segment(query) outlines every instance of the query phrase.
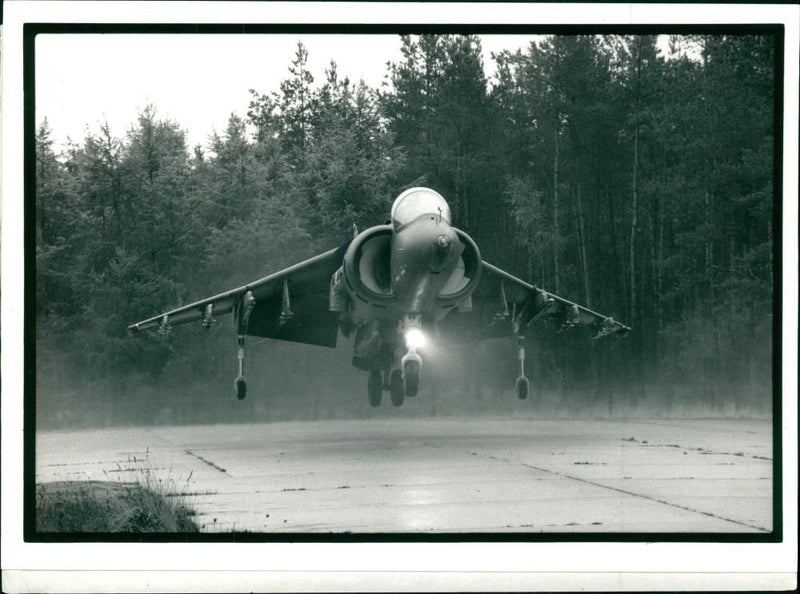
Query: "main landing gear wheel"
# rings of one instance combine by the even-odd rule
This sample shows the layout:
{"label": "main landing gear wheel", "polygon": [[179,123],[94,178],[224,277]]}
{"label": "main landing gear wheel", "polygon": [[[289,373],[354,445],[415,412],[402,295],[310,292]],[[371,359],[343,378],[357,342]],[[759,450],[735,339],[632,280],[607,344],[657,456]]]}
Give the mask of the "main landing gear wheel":
{"label": "main landing gear wheel", "polygon": [[380,370],[374,370],[370,372],[368,383],[368,392],[369,402],[371,406],[376,407],[380,405],[382,396],[382,375]]}
{"label": "main landing gear wheel", "polygon": [[413,397],[417,395],[418,391],[420,372],[420,363],[414,360],[410,360],[405,363],[402,374],[404,385],[404,392],[406,397]]}
{"label": "main landing gear wheel", "polygon": [[391,372],[390,381],[390,389],[391,401],[394,406],[398,407],[402,405],[404,401],[404,385],[402,373],[401,369],[395,369]]}
{"label": "main landing gear wheel", "polygon": [[234,385],[237,399],[242,400],[245,398],[247,390],[247,386],[245,378],[240,376],[235,379]]}
{"label": "main landing gear wheel", "polygon": [[529,380],[523,376],[519,376],[516,381],[516,389],[517,395],[520,400],[523,400],[527,398],[529,393]]}

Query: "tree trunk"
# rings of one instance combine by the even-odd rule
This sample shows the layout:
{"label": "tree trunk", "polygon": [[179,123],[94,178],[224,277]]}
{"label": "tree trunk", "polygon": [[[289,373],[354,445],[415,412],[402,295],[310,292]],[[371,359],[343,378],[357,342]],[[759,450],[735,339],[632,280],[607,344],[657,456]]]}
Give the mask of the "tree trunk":
{"label": "tree trunk", "polygon": [[592,308],[589,285],[589,276],[587,255],[585,229],[584,228],[584,218],[582,202],[581,187],[580,180],[577,183],[577,190],[576,201],[578,220],[579,250],[582,267],[584,292],[584,296],[586,307]]}
{"label": "tree trunk", "polygon": [[[43,190],[48,182],[45,172],[45,168],[44,157],[37,160],[40,165],[39,172],[36,181],[36,191],[38,203],[36,210],[36,214],[39,221],[39,230],[41,239],[43,243],[48,243],[49,237],[47,226],[47,217],[49,205],[45,202],[44,197],[46,193]],[[45,148],[41,148],[43,153]]]}
{"label": "tree trunk", "polygon": [[554,137],[554,144],[553,181],[553,209],[554,241],[552,242],[553,256],[554,284],[554,291],[560,294],[560,286],[559,281],[560,277],[559,268],[559,249],[560,239],[558,198],[559,180],[559,136],[560,114],[556,114],[556,125]]}
{"label": "tree trunk", "polygon": [[[705,133],[708,151],[704,164],[705,187],[704,191],[705,221],[704,253],[705,259],[705,283],[706,287],[705,304],[706,339],[711,340],[713,352],[706,355],[705,380],[708,402],[715,406],[717,402],[715,383],[716,376],[715,369],[719,351],[718,342],[713,306],[715,295],[713,272],[713,207],[712,178],[715,174],[715,154],[709,154],[713,148],[712,138],[714,133],[708,101],[706,100],[704,108],[706,127]],[[707,76],[708,70],[707,54],[704,53],[703,84],[703,95],[707,100],[709,92]]]}
{"label": "tree trunk", "polygon": [[638,167],[638,158],[639,126],[637,121],[634,132],[633,176],[632,177],[632,214],[630,230],[629,259],[629,282],[631,317],[631,322],[637,325],[638,321],[637,294],[635,246],[636,246],[638,219],[638,191],[637,187]]}
{"label": "tree trunk", "polygon": [[658,216],[657,249],[656,262],[657,266],[656,271],[656,291],[657,307],[656,312],[657,316],[657,329],[661,329],[662,324],[664,303],[662,295],[663,283],[664,242],[664,230],[665,224],[664,205],[662,204],[659,209]]}
{"label": "tree trunk", "polygon": [[630,341],[633,358],[640,363],[634,366],[636,379],[641,380],[640,366],[641,362],[641,325],[639,317],[637,281],[636,254],[636,248],[638,225],[638,182],[640,118],[639,101],[639,86],[641,47],[639,43],[639,52],[637,56],[636,71],[635,105],[634,114],[635,119],[634,128],[633,162],[632,181],[632,198],[631,205],[632,211],[629,242],[629,280],[630,302],[630,317],[632,325],[640,327],[635,339]]}

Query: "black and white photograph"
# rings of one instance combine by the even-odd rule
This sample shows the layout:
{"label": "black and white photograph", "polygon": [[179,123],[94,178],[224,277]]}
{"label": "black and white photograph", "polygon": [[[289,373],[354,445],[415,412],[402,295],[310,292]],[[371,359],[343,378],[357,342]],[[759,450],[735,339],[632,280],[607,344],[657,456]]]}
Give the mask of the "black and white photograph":
{"label": "black and white photograph", "polygon": [[[778,21],[650,23],[495,20],[482,11],[473,21],[354,19],[277,19],[265,3],[251,3],[262,19],[157,21],[36,19],[14,38],[22,41],[24,198],[4,196],[3,239],[11,211],[24,246],[24,335],[17,346],[25,379],[12,394],[20,408],[21,535],[36,546],[86,545],[239,546],[251,554],[263,545],[414,546],[501,543],[520,547],[556,545],[635,546],[778,546],[798,536],[785,528],[787,479],[796,504],[796,475],[785,475],[784,456],[796,456],[796,403],[786,406],[785,346],[786,298],[785,247],[796,255],[796,229],[784,225],[787,198],[797,203],[796,186],[784,184],[786,48],[797,41]],[[178,569],[162,558],[146,569]],[[10,255],[4,241],[4,299]],[[794,435],[794,453],[783,448],[785,435]],[[310,589],[342,588],[335,580]]]}

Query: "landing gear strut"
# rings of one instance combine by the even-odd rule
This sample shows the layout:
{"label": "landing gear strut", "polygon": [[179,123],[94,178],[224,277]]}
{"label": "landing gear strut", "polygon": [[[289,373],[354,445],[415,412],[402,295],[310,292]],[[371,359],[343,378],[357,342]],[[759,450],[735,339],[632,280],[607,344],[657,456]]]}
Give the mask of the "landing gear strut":
{"label": "landing gear strut", "polygon": [[516,381],[516,385],[515,385],[518,398],[522,400],[527,399],[529,392],[529,381],[524,372],[525,350],[525,341],[524,336],[518,335],[519,376]]}
{"label": "landing gear strut", "polygon": [[237,313],[239,317],[238,330],[238,374],[234,381],[234,386],[237,399],[242,400],[246,397],[247,387],[246,380],[243,373],[244,369],[245,347],[245,337],[249,323],[249,319],[255,305],[255,299],[251,291],[247,291],[243,297]]}
{"label": "landing gear strut", "polygon": [[[397,331],[401,338],[399,342],[391,338],[381,343],[379,353],[373,353],[369,359],[357,350],[354,359],[354,366],[370,371],[368,383],[368,396],[371,407],[380,406],[383,390],[388,390],[392,404],[396,407],[402,406],[407,397],[415,397],[418,392],[422,359],[416,350],[423,345],[424,339],[421,329],[421,317],[417,315],[407,315],[398,325]],[[377,337],[377,327],[374,332]],[[404,339],[406,349],[402,344]]]}
{"label": "landing gear strut", "polygon": [[384,373],[377,369],[373,369],[370,373],[368,381],[368,396],[370,405],[377,408],[381,403],[383,389],[389,390],[391,403],[396,407],[402,406],[406,396],[416,396],[419,378],[419,365],[413,360],[404,364],[401,368],[387,369],[385,373],[387,384],[383,384]]}
{"label": "landing gear strut", "polygon": [[418,392],[420,372],[422,361],[416,350],[424,344],[424,336],[421,330],[421,317],[418,315],[408,315],[402,321],[399,327],[399,331],[404,334],[407,350],[400,363],[403,385],[404,396],[411,397],[416,396]]}
{"label": "landing gear strut", "polygon": [[247,389],[246,380],[243,375],[245,350],[244,342],[245,342],[244,336],[240,336],[238,340],[239,345],[238,350],[238,374],[234,381],[234,386],[237,399],[242,400],[245,398]]}

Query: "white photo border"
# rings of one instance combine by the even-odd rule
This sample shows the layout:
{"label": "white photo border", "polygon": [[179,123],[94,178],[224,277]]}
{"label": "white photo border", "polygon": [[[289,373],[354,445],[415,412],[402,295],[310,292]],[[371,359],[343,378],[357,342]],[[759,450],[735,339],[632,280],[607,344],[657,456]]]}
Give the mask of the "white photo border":
{"label": "white photo border", "polygon": [[[76,2],[6,2],[2,35],[2,324],[4,348],[2,352],[2,517],[3,581],[5,591],[192,591],[493,590],[747,590],[796,588],[797,554],[797,343],[798,234],[797,225],[798,69],[800,8],[794,5],[441,3]],[[783,543],[611,543],[607,542],[453,543],[61,543],[32,543],[23,541],[23,416],[24,273],[22,25],[32,23],[371,23],[506,24],[529,23],[538,25],[751,24],[784,24],[783,273],[783,332],[782,337]]]}

